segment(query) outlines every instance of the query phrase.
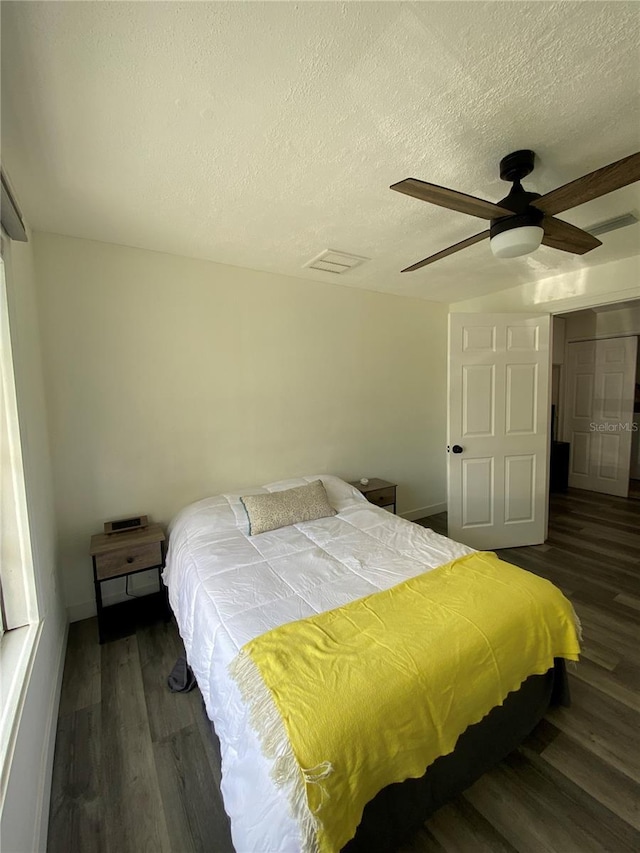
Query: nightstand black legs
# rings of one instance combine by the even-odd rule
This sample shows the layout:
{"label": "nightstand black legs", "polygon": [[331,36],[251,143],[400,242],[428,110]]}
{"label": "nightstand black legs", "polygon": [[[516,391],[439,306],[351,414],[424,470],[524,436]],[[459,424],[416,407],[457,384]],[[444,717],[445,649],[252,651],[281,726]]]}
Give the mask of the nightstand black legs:
{"label": "nightstand black legs", "polygon": [[[103,610],[101,588],[101,582],[97,580],[94,581],[97,616],[98,630],[99,643],[103,644],[104,640],[103,621]],[[95,557],[94,559],[94,576],[95,574]]]}

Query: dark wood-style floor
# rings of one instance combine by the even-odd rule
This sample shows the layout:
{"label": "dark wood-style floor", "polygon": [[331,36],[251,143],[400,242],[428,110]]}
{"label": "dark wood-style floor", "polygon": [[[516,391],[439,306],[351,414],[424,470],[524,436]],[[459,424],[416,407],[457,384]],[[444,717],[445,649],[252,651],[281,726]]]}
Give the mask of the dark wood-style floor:
{"label": "dark wood-style floor", "polygon": [[[501,557],[555,582],[572,600],[584,626],[584,659],[570,675],[573,707],[552,710],[522,746],[455,800],[438,811],[402,853],[619,853],[640,850],[640,502],[577,491],[553,497],[549,536],[545,545],[501,551]],[[57,733],[48,845],[48,853],[142,853],[147,851],[229,853],[233,850],[219,790],[219,754],[209,735],[199,693],[171,694],[165,680],[182,648],[174,623],[162,622],[138,629],[135,635],[99,646],[94,619],[71,625]],[[446,515],[425,519],[424,524],[446,533]]]}

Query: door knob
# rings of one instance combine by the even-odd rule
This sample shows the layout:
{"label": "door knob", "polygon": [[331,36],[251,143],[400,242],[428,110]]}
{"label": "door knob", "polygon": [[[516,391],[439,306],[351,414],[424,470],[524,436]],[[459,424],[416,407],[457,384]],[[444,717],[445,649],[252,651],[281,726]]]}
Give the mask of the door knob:
{"label": "door knob", "polygon": [[455,454],[459,454],[463,452],[463,447],[457,444],[452,446],[452,452]]}

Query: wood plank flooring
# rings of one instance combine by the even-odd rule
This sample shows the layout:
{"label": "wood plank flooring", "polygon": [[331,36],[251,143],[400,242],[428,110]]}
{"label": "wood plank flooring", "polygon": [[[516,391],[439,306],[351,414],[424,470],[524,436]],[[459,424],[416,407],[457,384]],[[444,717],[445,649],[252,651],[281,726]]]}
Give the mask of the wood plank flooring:
{"label": "wood plank flooring", "polygon": [[[640,849],[640,502],[573,490],[553,497],[549,536],[545,545],[501,551],[500,556],[556,583],[573,602],[584,627],[583,661],[570,673],[572,707],[552,710],[519,749],[453,801],[440,809],[399,853],[621,853]],[[233,849],[220,793],[219,752],[208,731],[199,693],[171,694],[165,680],[182,648],[174,623],[160,623],[138,628],[136,634],[99,647],[94,619],[71,625],[57,732],[48,845],[48,853],[165,853],[232,853]],[[420,522],[446,533],[445,513]]]}

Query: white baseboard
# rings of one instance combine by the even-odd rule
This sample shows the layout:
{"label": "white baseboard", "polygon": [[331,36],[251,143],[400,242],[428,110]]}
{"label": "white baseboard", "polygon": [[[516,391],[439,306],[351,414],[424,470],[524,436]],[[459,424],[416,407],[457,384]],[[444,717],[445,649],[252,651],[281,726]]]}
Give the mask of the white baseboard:
{"label": "white baseboard", "polygon": [[440,503],[431,505],[400,513],[401,517],[406,519],[412,521],[440,513],[447,510],[447,502]]}
{"label": "white baseboard", "polygon": [[[95,598],[91,600],[67,606],[67,616],[70,623],[93,617],[96,615],[96,609]],[[131,597],[121,593],[115,593],[110,595],[103,595],[103,605],[106,606],[126,601]],[[135,596],[142,596],[158,592],[158,583],[156,579],[155,584],[146,584],[143,586],[135,588]]]}
{"label": "white baseboard", "polygon": [[65,628],[58,659],[54,685],[51,696],[47,716],[45,739],[39,779],[38,806],[39,819],[36,823],[35,832],[36,833],[34,851],[46,851],[47,845],[52,778],[59,707],[67,645],[68,631],[68,622]]}
{"label": "white baseboard", "polygon": [[67,606],[66,610],[69,623],[83,620],[96,615],[96,606],[94,600]]}

